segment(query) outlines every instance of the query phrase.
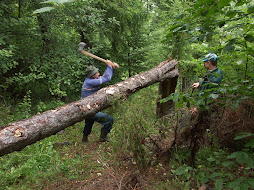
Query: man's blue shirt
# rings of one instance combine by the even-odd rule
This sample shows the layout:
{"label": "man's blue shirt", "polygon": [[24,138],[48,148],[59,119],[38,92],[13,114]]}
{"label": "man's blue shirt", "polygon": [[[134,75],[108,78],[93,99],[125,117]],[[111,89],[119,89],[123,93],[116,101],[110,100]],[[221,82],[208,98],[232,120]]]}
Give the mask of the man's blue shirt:
{"label": "man's blue shirt", "polygon": [[99,76],[99,78],[98,79],[86,78],[83,84],[81,92],[81,98],[83,98],[95,93],[96,92],[100,89],[100,85],[109,81],[110,81],[113,75],[113,68],[111,66],[107,66],[107,68],[104,73],[103,76]]}

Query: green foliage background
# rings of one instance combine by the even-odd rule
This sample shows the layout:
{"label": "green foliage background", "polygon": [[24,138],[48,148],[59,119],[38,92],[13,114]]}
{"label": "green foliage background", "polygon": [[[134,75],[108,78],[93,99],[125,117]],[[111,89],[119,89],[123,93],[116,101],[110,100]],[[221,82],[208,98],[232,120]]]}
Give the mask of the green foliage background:
{"label": "green foliage background", "polygon": [[[138,73],[152,68],[159,63],[168,59],[170,55],[179,61],[178,65],[180,73],[176,92],[167,98],[176,102],[176,108],[189,107],[193,105],[203,108],[205,100],[217,98],[219,93],[224,98],[221,105],[226,107],[230,105],[235,109],[242,100],[248,99],[253,100],[254,94],[253,88],[254,72],[253,58],[254,46],[254,0],[248,0],[156,0],[56,0],[14,0],[0,1],[0,107],[0,126],[4,125],[65,104],[80,98],[80,90],[85,77],[85,70],[88,65],[93,64],[97,66],[102,73],[105,67],[103,63],[80,54],[77,50],[80,40],[88,44],[88,51],[94,54],[118,63],[121,67],[114,74],[111,84],[118,82]],[[126,110],[126,117],[121,117],[125,106],[114,109],[115,115],[121,122],[117,123],[112,141],[112,152],[120,151],[123,155],[127,152],[131,152],[134,160],[141,166],[148,165],[149,152],[142,144],[138,144],[148,133],[157,134],[157,118],[154,117],[157,88],[156,84],[146,91],[138,93],[129,99],[130,103],[124,105],[130,110]],[[20,155],[16,153],[6,156],[1,167],[1,183],[11,187],[15,183],[28,179],[33,171],[43,171],[39,176],[47,177],[61,173],[72,176],[76,174],[67,172],[66,165],[70,165],[75,169],[83,160],[77,157],[77,162],[71,163],[72,158],[63,158],[66,164],[61,164],[58,160],[60,155],[53,148],[53,142],[58,142],[58,138],[51,137],[44,140],[42,145],[38,143],[27,149]],[[211,153],[207,165],[200,160],[200,165],[206,165],[218,180],[214,182],[217,189],[222,189],[226,183],[228,188],[235,189],[235,185],[241,189],[253,187],[253,180],[229,175],[230,170],[225,169],[232,165],[232,160],[240,165],[245,164],[249,165],[243,172],[247,173],[253,170],[253,140],[242,150],[231,154],[223,150],[201,150],[198,157]],[[208,92],[198,99],[193,100],[190,86],[206,73],[200,60],[209,52],[218,54],[218,66],[223,72],[224,78],[220,88],[216,89],[216,93]],[[204,171],[204,166],[197,169],[184,164],[181,159],[181,152],[179,152],[172,166],[174,175],[178,176],[175,181],[180,182],[179,187],[188,189],[190,184],[183,182],[190,181],[190,176],[195,174],[196,184],[205,183],[211,179]],[[56,173],[46,172],[56,164]],[[124,142],[126,146],[118,150],[118,142]],[[218,176],[220,165],[226,172]],[[149,104],[144,105],[138,101],[154,103],[154,107]],[[69,136],[76,135],[81,132],[81,128],[74,133]],[[141,115],[135,115],[134,110]],[[245,159],[239,159],[243,154]],[[222,157],[228,155],[227,159]],[[32,179],[30,183],[36,182]],[[226,181],[221,180],[226,177]]]}

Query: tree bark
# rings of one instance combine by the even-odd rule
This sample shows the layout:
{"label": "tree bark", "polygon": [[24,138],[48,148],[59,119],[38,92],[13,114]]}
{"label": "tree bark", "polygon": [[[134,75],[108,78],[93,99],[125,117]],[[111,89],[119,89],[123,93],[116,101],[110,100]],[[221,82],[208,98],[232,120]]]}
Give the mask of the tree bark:
{"label": "tree bark", "polygon": [[0,127],[0,156],[10,153],[17,150],[21,150],[25,147],[47,137],[55,134],[60,131],[81,121],[108,107],[116,100],[129,95],[141,89],[153,84],[169,78],[173,78],[179,75],[178,70],[175,66],[178,63],[174,60],[168,63],[162,62],[156,67],[150,70],[131,77],[126,80],[104,88],[94,94],[80,100],[73,102],[61,107],[38,114],[30,118],[12,123],[6,126]]}
{"label": "tree bark", "polygon": [[159,96],[160,96],[157,102],[157,110],[156,108],[157,115],[158,117],[162,117],[166,115],[170,114],[170,112],[174,111],[174,102],[171,100],[168,101],[164,103],[160,103],[159,101],[167,97],[172,93],[176,91],[175,90],[177,83],[178,76],[175,76],[175,77],[167,79],[161,82],[160,81],[159,88]]}

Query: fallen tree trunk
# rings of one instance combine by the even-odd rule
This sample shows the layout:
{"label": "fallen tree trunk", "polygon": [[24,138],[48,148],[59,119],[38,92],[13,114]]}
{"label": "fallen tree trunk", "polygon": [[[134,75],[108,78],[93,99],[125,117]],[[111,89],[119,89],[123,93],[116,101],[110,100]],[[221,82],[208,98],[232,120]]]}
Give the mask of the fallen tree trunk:
{"label": "fallen tree trunk", "polygon": [[175,66],[178,63],[174,60],[168,63],[162,62],[156,67],[148,71],[141,73],[129,78],[126,80],[104,88],[92,95],[77,101],[73,102],[61,107],[38,114],[27,119],[15,122],[0,128],[0,156],[10,153],[17,150],[20,150],[29,145],[47,137],[55,134],[60,131],[81,121],[110,106],[114,100],[127,96],[141,89],[158,82],[163,81],[166,79],[175,77],[179,75],[178,70]]}

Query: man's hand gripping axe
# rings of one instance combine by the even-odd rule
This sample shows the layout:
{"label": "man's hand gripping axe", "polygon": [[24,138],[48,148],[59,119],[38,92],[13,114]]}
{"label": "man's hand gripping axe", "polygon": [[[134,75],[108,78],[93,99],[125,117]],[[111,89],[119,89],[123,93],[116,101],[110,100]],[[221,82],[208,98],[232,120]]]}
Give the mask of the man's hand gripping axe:
{"label": "man's hand gripping axe", "polygon": [[[105,63],[108,65],[109,63],[109,61],[99,57],[84,50],[84,48],[86,45],[86,43],[82,42],[81,42],[80,41],[78,51],[81,52],[81,53],[96,59]],[[113,69],[119,68],[119,65],[117,63],[113,62],[110,62],[113,64],[109,64],[113,67]]]}

